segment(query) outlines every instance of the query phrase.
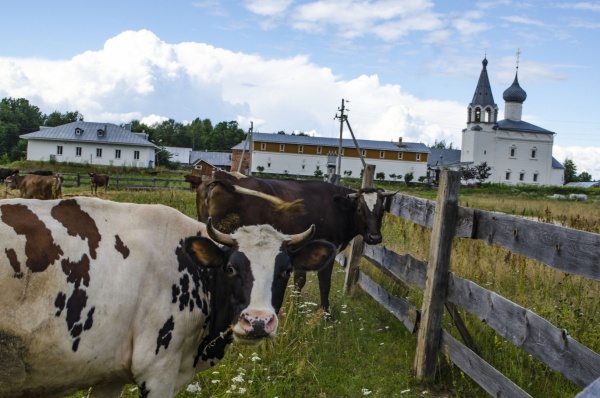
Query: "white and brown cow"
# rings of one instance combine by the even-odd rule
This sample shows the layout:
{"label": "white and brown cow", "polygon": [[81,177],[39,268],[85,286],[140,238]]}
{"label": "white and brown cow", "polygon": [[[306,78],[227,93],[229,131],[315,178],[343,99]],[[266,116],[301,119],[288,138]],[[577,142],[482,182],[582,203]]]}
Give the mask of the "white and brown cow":
{"label": "white and brown cow", "polygon": [[20,199],[0,200],[0,397],[60,397],[91,386],[94,396],[118,397],[125,383],[136,383],[142,396],[148,398],[170,398],[199,372],[213,366],[224,356],[227,345],[234,340],[240,343],[255,343],[276,333],[278,322],[276,314],[282,302],[292,267],[301,266],[305,270],[316,270],[331,260],[335,253],[333,245],[324,241],[308,241],[315,227],[297,235],[284,235],[265,225],[240,228],[230,235],[217,232],[208,221],[205,225],[167,206],[121,203],[81,197],[66,200],[32,201]]}

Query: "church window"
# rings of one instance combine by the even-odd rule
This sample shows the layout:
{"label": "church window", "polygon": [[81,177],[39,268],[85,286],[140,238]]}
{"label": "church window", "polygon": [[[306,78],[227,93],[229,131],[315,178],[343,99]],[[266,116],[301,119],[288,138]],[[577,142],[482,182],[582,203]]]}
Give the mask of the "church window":
{"label": "church window", "polygon": [[515,157],[516,155],[516,146],[513,145],[510,149],[510,157]]}
{"label": "church window", "polygon": [[537,150],[536,147],[533,147],[531,151],[531,157],[532,159],[536,158],[536,154]]}
{"label": "church window", "polygon": [[481,120],[481,110],[478,106],[475,110],[475,122],[480,122]]}
{"label": "church window", "polygon": [[524,181],[525,175],[524,171],[523,173],[522,171],[519,175],[519,179],[520,181]]}
{"label": "church window", "polygon": [[486,122],[491,122],[492,120],[491,110],[490,108],[486,108],[485,112],[485,116]]}
{"label": "church window", "polygon": [[484,151],[484,155],[486,155],[487,151],[485,149]]}
{"label": "church window", "polygon": [[510,180],[510,178],[511,172],[509,171],[508,170],[505,174],[505,180]]}
{"label": "church window", "polygon": [[533,174],[533,182],[537,182],[538,180],[538,173],[534,173],[536,174]]}

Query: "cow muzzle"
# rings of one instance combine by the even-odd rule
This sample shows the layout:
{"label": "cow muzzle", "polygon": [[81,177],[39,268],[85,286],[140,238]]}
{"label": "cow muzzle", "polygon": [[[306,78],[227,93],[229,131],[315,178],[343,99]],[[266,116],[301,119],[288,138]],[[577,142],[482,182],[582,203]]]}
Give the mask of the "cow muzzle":
{"label": "cow muzzle", "polygon": [[274,311],[243,311],[236,324],[232,328],[234,338],[237,343],[250,345],[259,343],[265,338],[274,337],[278,326],[278,318]]}
{"label": "cow muzzle", "polygon": [[367,234],[364,238],[365,242],[370,245],[374,245],[378,244],[382,242],[382,235],[380,234]]}

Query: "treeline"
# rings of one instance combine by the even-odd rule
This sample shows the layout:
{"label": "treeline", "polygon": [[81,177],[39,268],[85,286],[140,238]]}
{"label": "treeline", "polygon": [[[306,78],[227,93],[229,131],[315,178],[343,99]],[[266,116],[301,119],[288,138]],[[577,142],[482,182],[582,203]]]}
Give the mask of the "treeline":
{"label": "treeline", "polygon": [[[221,151],[227,151],[245,139],[246,134],[235,121],[221,122],[213,126],[212,122],[208,119],[197,118],[189,124],[183,124],[171,119],[148,126],[138,120],[131,120],[132,132],[144,132],[148,134],[150,140],[159,146],[186,147],[194,150]],[[33,105],[25,98],[5,98],[0,101],[0,164],[18,160],[24,159],[27,146],[26,141],[19,138],[20,135],[37,131],[43,126],[53,127],[77,121],[83,121],[84,117],[80,112],[76,111],[61,112],[57,110],[47,115],[41,112],[37,106]]]}

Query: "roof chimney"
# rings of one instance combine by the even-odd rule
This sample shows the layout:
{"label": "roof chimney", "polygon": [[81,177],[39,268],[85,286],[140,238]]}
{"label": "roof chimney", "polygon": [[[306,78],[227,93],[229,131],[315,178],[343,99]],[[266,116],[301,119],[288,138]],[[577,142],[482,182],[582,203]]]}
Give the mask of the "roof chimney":
{"label": "roof chimney", "polygon": [[398,142],[398,146],[401,147],[403,146],[403,141],[402,137],[399,137]]}

